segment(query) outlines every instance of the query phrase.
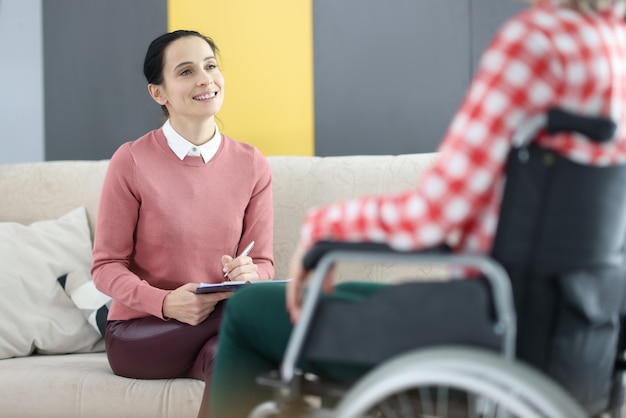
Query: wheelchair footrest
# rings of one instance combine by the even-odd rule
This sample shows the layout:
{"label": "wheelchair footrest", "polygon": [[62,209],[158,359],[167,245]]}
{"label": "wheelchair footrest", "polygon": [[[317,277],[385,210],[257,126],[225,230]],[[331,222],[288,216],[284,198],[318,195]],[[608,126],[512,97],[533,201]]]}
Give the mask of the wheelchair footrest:
{"label": "wheelchair footrest", "polygon": [[300,394],[328,399],[338,399],[344,396],[350,387],[349,383],[322,380],[317,376],[311,373],[299,374],[294,378],[300,380],[296,385],[292,382],[287,382],[282,380],[278,371],[273,371],[259,376],[255,379],[259,385],[279,390],[283,388],[293,388],[294,386],[300,386]]}

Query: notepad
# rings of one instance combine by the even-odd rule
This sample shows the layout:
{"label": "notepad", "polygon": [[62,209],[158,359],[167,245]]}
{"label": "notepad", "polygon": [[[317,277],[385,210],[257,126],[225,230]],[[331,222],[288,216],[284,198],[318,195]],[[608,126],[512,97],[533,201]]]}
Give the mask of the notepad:
{"label": "notepad", "polygon": [[255,285],[259,284],[282,283],[286,283],[291,279],[286,279],[282,280],[269,280],[247,281],[227,281],[219,283],[200,283],[200,286],[196,289],[195,294],[204,294],[220,292],[225,292],[234,291],[240,287],[249,284]]}

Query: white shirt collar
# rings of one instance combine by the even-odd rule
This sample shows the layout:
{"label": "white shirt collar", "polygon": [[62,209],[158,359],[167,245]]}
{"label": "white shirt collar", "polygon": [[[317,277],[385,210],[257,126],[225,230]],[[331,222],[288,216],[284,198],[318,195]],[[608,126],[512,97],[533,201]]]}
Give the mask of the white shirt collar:
{"label": "white shirt collar", "polygon": [[215,134],[211,139],[202,145],[197,146],[187,140],[174,130],[169,119],[162,125],[163,132],[167,140],[168,145],[178,158],[182,161],[187,155],[194,156],[202,156],[205,163],[211,160],[217,152],[221,143],[221,135],[217,126],[215,126]]}

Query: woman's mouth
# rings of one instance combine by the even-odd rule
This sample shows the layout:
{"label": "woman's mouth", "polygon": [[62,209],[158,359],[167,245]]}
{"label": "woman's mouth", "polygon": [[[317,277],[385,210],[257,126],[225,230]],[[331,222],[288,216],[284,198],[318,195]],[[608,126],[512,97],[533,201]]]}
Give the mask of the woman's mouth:
{"label": "woman's mouth", "polygon": [[215,92],[206,93],[196,96],[193,97],[194,100],[201,101],[208,100],[212,99],[216,97],[218,93],[217,91],[213,91]]}

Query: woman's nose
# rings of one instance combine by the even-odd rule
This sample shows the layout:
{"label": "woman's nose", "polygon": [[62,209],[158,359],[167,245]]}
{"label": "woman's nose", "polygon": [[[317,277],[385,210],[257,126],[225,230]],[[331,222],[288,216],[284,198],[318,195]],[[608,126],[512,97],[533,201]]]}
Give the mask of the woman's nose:
{"label": "woman's nose", "polygon": [[208,85],[213,84],[214,81],[212,75],[207,72],[202,72],[200,77],[198,81],[198,83],[202,85],[204,84]]}

